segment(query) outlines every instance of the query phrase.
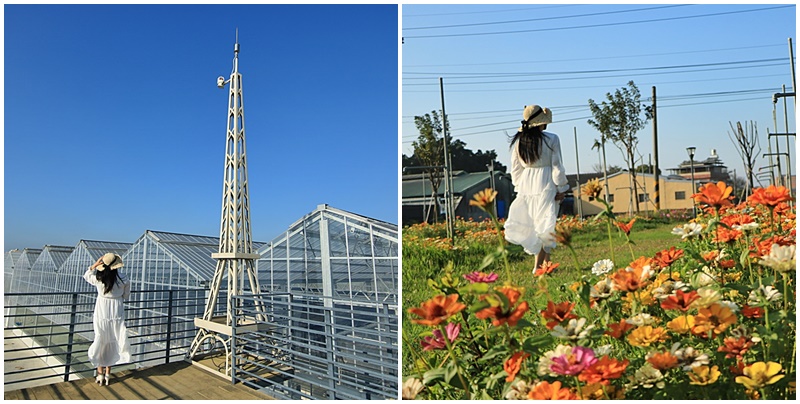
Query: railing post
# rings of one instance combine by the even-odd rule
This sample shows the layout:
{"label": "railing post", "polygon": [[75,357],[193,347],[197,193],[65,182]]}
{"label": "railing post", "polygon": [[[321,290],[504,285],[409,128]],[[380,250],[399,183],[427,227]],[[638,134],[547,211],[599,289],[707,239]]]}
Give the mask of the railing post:
{"label": "railing post", "polygon": [[238,296],[233,296],[232,300],[234,305],[232,312],[232,316],[230,342],[230,349],[229,356],[230,354],[231,377],[231,381],[232,385],[235,385],[236,381],[237,355],[236,357],[236,335],[237,331],[238,315],[240,304],[240,300]]}
{"label": "railing post", "polygon": [[165,364],[169,364],[170,361],[172,324],[173,318],[173,302],[174,290],[170,288],[168,296],[168,311],[167,316],[168,320],[167,322],[166,339],[165,348],[166,346],[165,359]]}
{"label": "railing post", "polygon": [[69,381],[71,365],[74,337],[76,318],[78,296],[78,292],[72,292],[72,299],[70,319],[69,328],[67,350],[65,362],[65,368],[64,380],[65,382]]}
{"label": "railing post", "polygon": [[[335,358],[334,359],[335,342],[333,338],[333,333],[334,331],[332,326],[333,320],[333,307],[327,307],[323,306],[325,326],[325,332],[327,357],[328,379],[328,390],[329,392],[328,399],[332,400],[336,399],[335,381],[336,369],[334,362]],[[311,310],[309,306],[309,312]]]}

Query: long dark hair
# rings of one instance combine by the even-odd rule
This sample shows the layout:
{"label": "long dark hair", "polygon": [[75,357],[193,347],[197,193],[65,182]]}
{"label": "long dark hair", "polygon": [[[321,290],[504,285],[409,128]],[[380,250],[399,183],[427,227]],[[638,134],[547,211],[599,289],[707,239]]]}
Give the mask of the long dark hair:
{"label": "long dark hair", "polygon": [[96,271],[96,277],[104,286],[104,294],[108,293],[112,290],[118,279],[118,275],[117,270],[113,270],[108,266],[103,263],[99,264],[105,267],[105,269],[101,271],[99,270]]}
{"label": "long dark hair", "polygon": [[522,121],[522,129],[513,136],[510,147],[512,150],[516,142],[519,142],[519,154],[521,159],[527,164],[531,164],[537,161],[541,154],[542,144],[546,144],[548,148],[552,147],[544,141],[544,135],[543,130],[547,125],[529,126],[527,121]]}

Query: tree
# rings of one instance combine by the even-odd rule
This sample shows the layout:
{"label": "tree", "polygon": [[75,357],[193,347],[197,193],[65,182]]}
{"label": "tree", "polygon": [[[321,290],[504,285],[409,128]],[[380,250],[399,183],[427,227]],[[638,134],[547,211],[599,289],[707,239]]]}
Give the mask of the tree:
{"label": "tree", "polygon": [[[430,179],[432,186],[432,196],[434,200],[438,200],[437,195],[439,187],[443,178],[444,166],[443,124],[438,112],[435,110],[428,114],[414,117],[415,125],[420,134],[417,140],[412,143],[414,149],[414,153],[411,158],[403,158],[404,168],[406,162],[412,163],[416,160],[417,164],[412,165],[427,167],[419,170]],[[434,221],[438,220],[439,212],[439,204],[434,202]],[[449,131],[449,123],[447,128]]]}
{"label": "tree", "polygon": [[[655,166],[651,164],[641,164],[635,168],[635,172],[639,173],[652,174],[653,174]],[[661,169],[657,170],[660,176],[662,172]]]}
{"label": "tree", "polygon": [[[594,119],[588,119],[588,123],[601,133],[602,145],[606,139],[612,141],[621,151],[629,172],[631,172],[631,183],[636,185],[636,171],[634,170],[635,158],[638,142],[636,135],[652,117],[652,107],[642,105],[640,100],[641,96],[639,91],[633,81],[629,81],[626,87],[616,90],[614,94],[606,93],[606,100],[599,105],[591,99],[587,100]],[[638,196],[632,195],[636,211],[639,212]],[[635,194],[637,189],[632,185]]]}
{"label": "tree", "polygon": [[[622,171],[622,167],[614,165],[610,166],[609,165],[606,169],[607,174],[613,174]],[[593,171],[598,173],[603,172],[603,168],[602,165],[598,164],[593,164],[592,167]]]}
{"label": "tree", "polygon": [[748,126],[745,127],[737,120],[735,129],[733,123],[729,122],[733,135],[728,131],[729,137],[736,147],[746,171],[745,175],[747,180],[748,187],[745,192],[745,197],[749,194],[749,190],[753,189],[754,185],[754,177],[753,169],[755,166],[757,157],[761,151],[755,122],[751,121]]}
{"label": "tree", "polygon": [[493,150],[489,150],[485,152],[480,150],[474,152],[466,147],[466,143],[460,140],[454,140],[450,143],[449,148],[452,158],[453,171],[461,170],[469,172],[479,172],[488,170],[488,166],[493,162],[495,171],[499,171],[506,172],[507,168],[501,163],[496,161],[497,153]]}

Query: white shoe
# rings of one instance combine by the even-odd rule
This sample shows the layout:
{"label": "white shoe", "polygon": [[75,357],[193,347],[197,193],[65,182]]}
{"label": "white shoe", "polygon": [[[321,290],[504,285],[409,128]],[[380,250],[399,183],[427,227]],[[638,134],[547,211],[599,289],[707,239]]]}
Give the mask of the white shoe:
{"label": "white shoe", "polygon": [[104,375],[102,374],[98,374],[96,377],[96,383],[100,385],[102,385],[104,381]]}
{"label": "white shoe", "polygon": [[107,374],[105,374],[104,383],[107,387],[109,384],[110,379],[110,375],[108,372]]}

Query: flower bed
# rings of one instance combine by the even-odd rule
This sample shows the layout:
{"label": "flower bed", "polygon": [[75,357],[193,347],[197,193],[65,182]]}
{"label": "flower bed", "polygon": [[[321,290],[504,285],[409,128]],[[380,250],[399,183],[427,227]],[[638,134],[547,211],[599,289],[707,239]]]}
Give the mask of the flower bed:
{"label": "flower bed", "polygon": [[[677,245],[648,257],[641,256],[615,268],[616,260],[598,256],[594,266],[559,295],[549,296],[546,307],[530,307],[520,280],[502,278],[488,269],[509,265],[499,222],[492,223],[497,231],[485,240],[488,256],[469,273],[457,274],[448,266],[442,275],[438,266],[430,278],[431,297],[406,310],[411,321],[430,330],[414,339],[404,333],[403,348],[414,359],[403,362],[403,398],[447,399],[795,399],[796,362],[795,213],[785,187],[758,188],[747,202],[733,207],[729,200],[730,188],[720,183],[704,187],[693,197],[703,211],[697,218],[673,229]],[[634,222],[618,222],[608,209],[596,222],[607,221],[607,226],[594,225],[589,231],[609,231],[613,226],[628,239]],[[533,288],[547,293],[541,286],[559,264],[546,262],[536,273]],[[559,243],[569,246],[569,226],[560,222]],[[471,203],[490,211],[490,199],[485,194]]]}

